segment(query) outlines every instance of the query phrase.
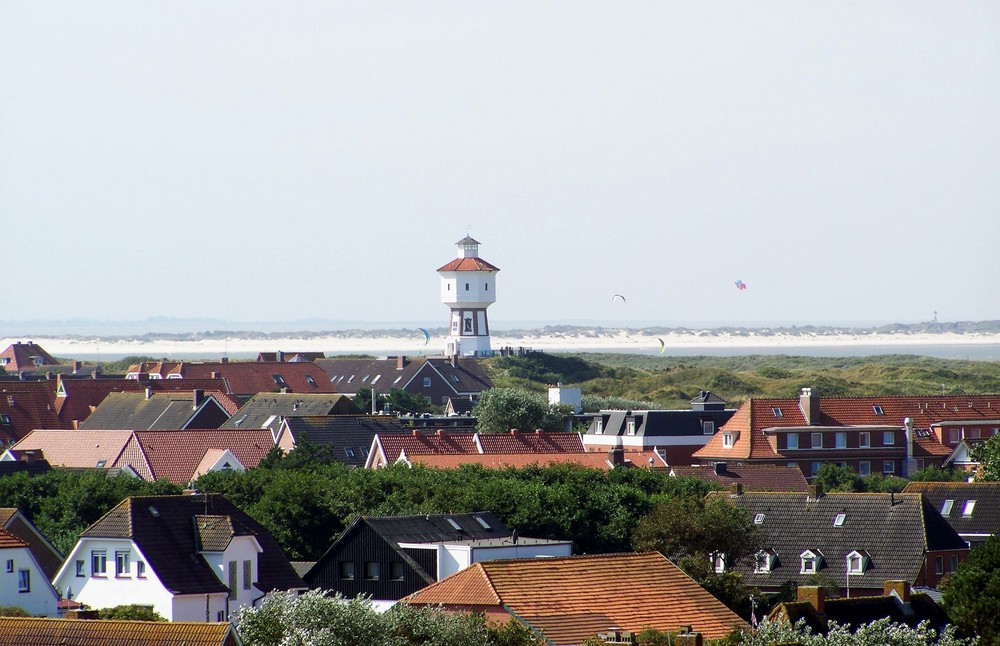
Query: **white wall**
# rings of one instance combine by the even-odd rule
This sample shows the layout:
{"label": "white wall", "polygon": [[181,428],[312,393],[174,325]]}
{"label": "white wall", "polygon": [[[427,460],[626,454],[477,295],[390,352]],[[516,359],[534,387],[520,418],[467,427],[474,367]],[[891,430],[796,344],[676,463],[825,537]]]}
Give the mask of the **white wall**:
{"label": "white wall", "polygon": [[[28,549],[28,547],[4,549],[0,550],[0,605],[20,607],[33,616],[56,617],[58,596],[55,590]],[[29,589],[26,593],[19,590],[19,570],[27,570],[29,579]]]}
{"label": "white wall", "polygon": [[173,597],[172,602],[171,621],[193,621],[202,622],[206,621],[213,622],[219,621],[220,615],[223,621],[227,620],[227,601],[228,595],[224,593],[216,593],[214,594],[180,595]]}
{"label": "white wall", "polygon": [[498,546],[489,546],[473,547],[467,544],[445,543],[440,546],[438,554],[438,581],[478,562],[503,559],[572,556],[572,547],[571,543],[543,544],[513,544]]}

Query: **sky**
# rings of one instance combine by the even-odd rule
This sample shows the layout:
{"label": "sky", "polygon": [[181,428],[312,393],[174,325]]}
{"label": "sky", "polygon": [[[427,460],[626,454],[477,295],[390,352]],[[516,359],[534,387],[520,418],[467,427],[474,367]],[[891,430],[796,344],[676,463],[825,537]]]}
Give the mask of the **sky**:
{"label": "sky", "polygon": [[468,234],[479,240],[481,256],[500,268],[490,319],[495,327],[518,322],[648,325],[873,324],[998,319],[1000,211],[1000,2],[537,1],[231,2],[45,2],[0,0],[0,224],[5,250],[2,320],[140,320],[158,316],[266,322],[317,319],[448,324],[435,269],[456,257],[455,243]]}

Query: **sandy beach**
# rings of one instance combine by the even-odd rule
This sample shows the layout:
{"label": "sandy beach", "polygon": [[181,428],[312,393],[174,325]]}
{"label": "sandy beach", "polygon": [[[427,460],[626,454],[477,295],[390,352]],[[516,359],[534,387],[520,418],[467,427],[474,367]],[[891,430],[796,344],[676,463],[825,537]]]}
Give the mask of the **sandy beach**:
{"label": "sandy beach", "polygon": [[[534,331],[516,335],[500,331],[491,337],[494,350],[502,347],[525,348],[554,352],[585,352],[589,351],[642,352],[659,351],[661,338],[668,354],[671,349],[758,349],[825,347],[834,348],[882,346],[898,346],[902,352],[909,346],[974,346],[1000,344],[1000,334],[971,333],[867,334],[761,334],[750,331],[738,334],[715,331],[647,335],[633,330],[617,330],[604,328],[563,334]],[[190,340],[146,338],[82,338],[36,337],[32,339],[52,355],[67,358],[98,355],[109,358],[132,355],[200,357],[245,356],[262,352],[323,352],[329,355],[356,353],[379,355],[409,354],[439,355],[445,347],[445,336],[434,336],[425,344],[423,335],[416,331],[408,337],[397,331],[390,335],[373,331],[365,333],[333,333],[329,335],[262,335],[258,337],[204,338]],[[27,342],[27,338],[3,338],[0,347],[20,341]]]}

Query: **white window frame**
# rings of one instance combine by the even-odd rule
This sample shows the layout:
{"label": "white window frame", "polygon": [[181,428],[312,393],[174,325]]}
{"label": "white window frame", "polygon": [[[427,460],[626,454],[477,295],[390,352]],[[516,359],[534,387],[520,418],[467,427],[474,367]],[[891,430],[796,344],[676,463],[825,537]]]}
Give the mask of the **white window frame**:
{"label": "white window frame", "polygon": [[99,577],[103,577],[107,575],[107,550],[93,550],[91,553],[91,576]]}
{"label": "white window frame", "polygon": [[127,577],[130,573],[130,552],[123,550],[115,552],[115,577]]}
{"label": "white window frame", "polygon": [[773,564],[772,561],[772,555],[765,550],[761,550],[755,554],[754,568],[754,572],[758,574],[766,574],[771,572]]}
{"label": "white window frame", "polygon": [[626,435],[634,436],[636,432],[636,426],[635,419],[627,419],[626,422]]}
{"label": "white window frame", "polygon": [[977,501],[974,499],[970,499],[965,501],[963,508],[962,515],[965,518],[972,517]]}
{"label": "white window frame", "polygon": [[870,432],[859,432],[859,448],[870,448],[871,444],[870,436]]}
{"label": "white window frame", "polygon": [[835,448],[839,449],[843,449],[847,448],[847,433],[843,431],[839,431],[835,433]]}
{"label": "white window frame", "polygon": [[736,439],[736,433],[732,432],[723,432],[722,437],[722,447],[726,449],[731,449],[735,445]]}
{"label": "white window frame", "polygon": [[595,435],[603,435],[603,419],[595,419]]}
{"label": "white window frame", "polygon": [[800,571],[801,574],[814,574],[818,572],[819,566],[819,555],[809,550],[808,550],[800,554],[800,560],[801,564]]}
{"label": "white window frame", "polygon": [[941,511],[941,516],[949,516],[952,512],[955,500],[953,499],[946,499],[943,503]]}
{"label": "white window frame", "polygon": [[867,557],[856,550],[849,553],[846,557],[846,569],[848,574],[863,574],[867,565]]}
{"label": "white window frame", "polygon": [[883,474],[895,474],[895,460],[883,460]]}
{"label": "white window frame", "polygon": [[713,570],[716,574],[720,574],[725,573],[726,569],[726,559],[724,554],[718,553],[712,555]]}
{"label": "white window frame", "polygon": [[846,513],[839,513],[835,516],[833,526],[836,527],[842,527],[846,519]]}
{"label": "white window frame", "polygon": [[895,446],[895,431],[883,431],[883,446]]}

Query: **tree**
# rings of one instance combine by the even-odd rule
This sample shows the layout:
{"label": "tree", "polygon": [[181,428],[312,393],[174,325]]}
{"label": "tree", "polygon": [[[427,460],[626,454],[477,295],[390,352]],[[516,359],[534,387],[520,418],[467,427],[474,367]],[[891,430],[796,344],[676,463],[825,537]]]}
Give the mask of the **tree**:
{"label": "tree", "polygon": [[950,577],[944,593],[944,606],[952,622],[962,630],[972,634],[978,634],[985,644],[1000,644],[1000,536],[995,535],[970,551],[969,556]]}
{"label": "tree", "polygon": [[[405,390],[398,388],[393,388],[387,393],[378,393],[378,410],[388,410],[399,413],[418,413],[431,412],[433,407],[424,397],[412,394]],[[372,407],[372,388],[361,388],[356,392],[353,402],[362,412],[370,412]]]}
{"label": "tree", "polygon": [[912,481],[941,482],[964,482],[971,474],[963,470],[951,468],[941,468],[935,465],[931,465],[926,468],[912,474],[909,478]]}
{"label": "tree", "polygon": [[[633,543],[636,550],[656,550],[671,560],[702,586],[733,611],[747,618],[750,612],[750,590],[743,585],[741,576],[732,569],[742,560],[757,554],[764,547],[764,536],[760,527],[754,524],[747,511],[718,498],[705,502],[701,498],[685,497],[668,500],[656,506],[651,513],[641,519],[634,530]],[[720,556],[726,564],[726,572],[715,572],[714,563]]]}
{"label": "tree", "polygon": [[852,492],[863,491],[863,483],[860,476],[850,467],[840,466],[833,463],[825,463],[820,466],[812,483],[821,485],[824,491],[831,492]]}
{"label": "tree", "polygon": [[925,621],[913,628],[901,623],[893,623],[887,617],[863,625],[854,632],[849,625],[842,626],[832,621],[826,635],[813,633],[802,619],[793,626],[784,620],[763,620],[757,629],[740,631],[727,642],[744,646],[771,646],[777,644],[795,644],[803,646],[972,646],[977,642],[957,637],[954,626],[948,626],[940,634]]}
{"label": "tree", "polygon": [[403,604],[397,604],[384,613],[376,612],[368,598],[347,599],[314,589],[299,595],[293,592],[274,592],[257,608],[245,607],[236,612],[235,622],[245,646],[335,646],[359,644],[377,644],[385,646],[528,646],[544,643],[526,628],[516,626],[488,624],[481,614],[450,613],[434,608],[418,608]]}
{"label": "tree", "polygon": [[477,428],[480,432],[493,433],[507,432],[512,429],[528,430],[541,429],[555,431],[562,430],[563,415],[559,408],[550,406],[542,395],[515,388],[493,388],[482,392],[473,409],[473,414],[477,419]]}
{"label": "tree", "polygon": [[975,443],[970,446],[970,458],[980,464],[976,475],[976,479],[982,481],[996,481],[1000,480],[1000,434],[992,436],[984,442]]}
{"label": "tree", "polygon": [[131,620],[164,622],[168,621],[150,606],[134,604],[128,604],[98,610],[99,619]]}

